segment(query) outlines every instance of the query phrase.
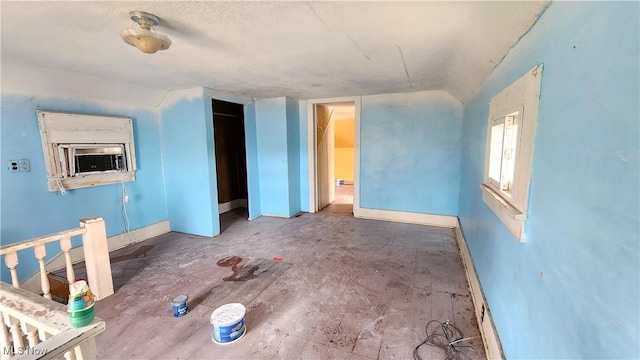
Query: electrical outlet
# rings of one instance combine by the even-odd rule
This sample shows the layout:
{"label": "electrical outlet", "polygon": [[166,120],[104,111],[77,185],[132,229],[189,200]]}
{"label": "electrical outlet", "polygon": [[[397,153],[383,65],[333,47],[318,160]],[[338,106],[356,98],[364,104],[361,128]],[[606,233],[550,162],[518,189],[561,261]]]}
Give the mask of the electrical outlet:
{"label": "electrical outlet", "polygon": [[129,196],[127,195],[125,195],[123,201],[124,199],[124,203],[128,203],[129,201]]}
{"label": "electrical outlet", "polygon": [[20,172],[20,169],[19,162],[15,160],[9,160],[8,164],[8,168],[10,172]]}
{"label": "electrical outlet", "polygon": [[20,171],[25,172],[29,172],[31,171],[30,162],[28,159],[21,159],[20,162]]}

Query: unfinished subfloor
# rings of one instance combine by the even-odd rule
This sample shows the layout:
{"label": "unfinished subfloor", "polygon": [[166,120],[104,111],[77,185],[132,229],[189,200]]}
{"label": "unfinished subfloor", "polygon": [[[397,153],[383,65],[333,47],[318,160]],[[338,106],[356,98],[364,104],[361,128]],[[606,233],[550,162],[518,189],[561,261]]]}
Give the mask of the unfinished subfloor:
{"label": "unfinished subfloor", "polygon": [[[413,348],[425,338],[425,325],[430,319],[447,320],[460,327],[466,337],[472,337],[473,350],[465,350],[472,359],[485,359],[484,352],[454,235],[451,229],[358,219],[343,213],[324,212],[285,219],[264,217],[248,222],[245,213],[234,211],[221,215],[224,232],[218,237],[210,238],[172,232],[116,252],[113,257],[121,256],[112,266],[116,294],[96,303],[96,315],[107,321],[106,331],[96,338],[99,359],[143,358],[148,359],[412,359]],[[240,256],[244,263],[256,258],[272,259],[278,257],[293,265],[246,307],[247,334],[235,344],[219,345],[212,343],[211,308],[199,303],[232,272],[230,268],[217,266],[216,261],[228,256]],[[180,319],[173,316],[171,300],[177,294],[188,294],[189,313]],[[445,359],[444,350],[425,345],[419,350],[423,359]],[[142,257],[126,256],[141,246],[152,246]]]}
{"label": "unfinished subfloor", "polygon": [[336,214],[349,215],[353,215],[353,194],[354,188],[353,184],[345,184],[341,185],[335,185],[335,201],[326,206],[322,211],[325,212],[330,212]]}

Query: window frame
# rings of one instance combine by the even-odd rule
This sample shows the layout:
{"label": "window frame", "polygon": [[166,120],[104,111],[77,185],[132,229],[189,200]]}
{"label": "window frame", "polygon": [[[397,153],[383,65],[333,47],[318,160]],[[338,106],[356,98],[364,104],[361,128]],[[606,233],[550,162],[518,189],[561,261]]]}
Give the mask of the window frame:
{"label": "window frame", "polygon": [[[528,202],[533,156],[535,131],[537,123],[541,81],[543,64],[539,64],[492,98],[490,102],[487,124],[484,177],[481,185],[483,202],[490,208],[509,230],[515,238],[522,242],[525,242],[525,228],[527,216]],[[496,120],[504,122],[506,117],[517,112],[519,113],[516,142],[516,151],[514,164],[513,185],[510,192],[500,189],[500,185],[496,186],[495,181],[489,176],[492,132],[492,128]],[[502,142],[504,147],[504,131]]]}
{"label": "window frame", "polygon": [[[515,198],[517,177],[516,176],[518,165],[518,156],[520,152],[519,146],[522,133],[521,119],[524,112],[523,108],[512,111],[508,110],[506,114],[499,116],[488,122],[487,147],[487,154],[488,168],[485,175],[485,179],[484,183],[492,188],[493,191],[501,194],[508,202],[517,207],[513,202]],[[516,113],[518,114],[518,124],[516,138],[516,158],[514,161],[514,167],[512,175],[512,184],[510,189],[502,189],[502,180],[503,174],[502,170],[503,166],[503,159],[506,129],[503,128],[502,144],[501,151],[501,164],[500,179],[497,180],[490,176],[491,152],[491,140],[493,132],[492,131],[493,127],[499,124],[503,124],[506,128],[506,118]]]}
{"label": "window frame", "polygon": [[[135,181],[135,172],[137,168],[135,158],[135,149],[132,119],[127,117],[62,112],[43,110],[37,110],[38,120],[47,175],[48,191],[53,192],[59,191],[64,194],[65,190],[126,182]],[[99,147],[122,146],[125,168],[117,170],[77,173],[71,168],[73,161],[70,157],[74,148],[83,147]]]}

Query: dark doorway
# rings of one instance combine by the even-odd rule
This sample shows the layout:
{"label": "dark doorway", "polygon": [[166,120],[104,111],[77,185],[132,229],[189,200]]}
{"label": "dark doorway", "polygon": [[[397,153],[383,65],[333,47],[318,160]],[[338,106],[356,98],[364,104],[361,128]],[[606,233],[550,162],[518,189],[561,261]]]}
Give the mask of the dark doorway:
{"label": "dark doorway", "polygon": [[224,213],[234,209],[247,207],[247,183],[246,160],[243,105],[217,100],[212,100],[215,147],[219,212]]}

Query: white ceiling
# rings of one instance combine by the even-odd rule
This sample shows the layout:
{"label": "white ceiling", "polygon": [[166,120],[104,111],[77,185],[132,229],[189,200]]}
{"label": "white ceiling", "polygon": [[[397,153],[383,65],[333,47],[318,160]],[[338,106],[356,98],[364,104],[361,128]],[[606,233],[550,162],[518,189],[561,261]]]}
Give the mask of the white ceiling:
{"label": "white ceiling", "polygon": [[[548,5],[546,1],[516,2],[180,2],[176,1],[130,2],[91,1],[87,2],[13,2],[1,1],[2,90],[5,94],[26,81],[10,76],[22,70],[22,76],[55,77],[56,87],[62,92],[87,78],[109,90],[111,83],[124,83],[143,88],[153,87],[154,97],[169,90],[199,86],[260,98],[286,96],[302,99],[432,90],[445,90],[464,103],[516,42],[533,24]],[[156,31],[169,37],[173,43],[170,49],[151,55],[144,54],[120,40],[119,30],[138,27],[128,16],[131,10],[151,12],[161,19]],[[118,99],[115,91],[107,97]]]}

